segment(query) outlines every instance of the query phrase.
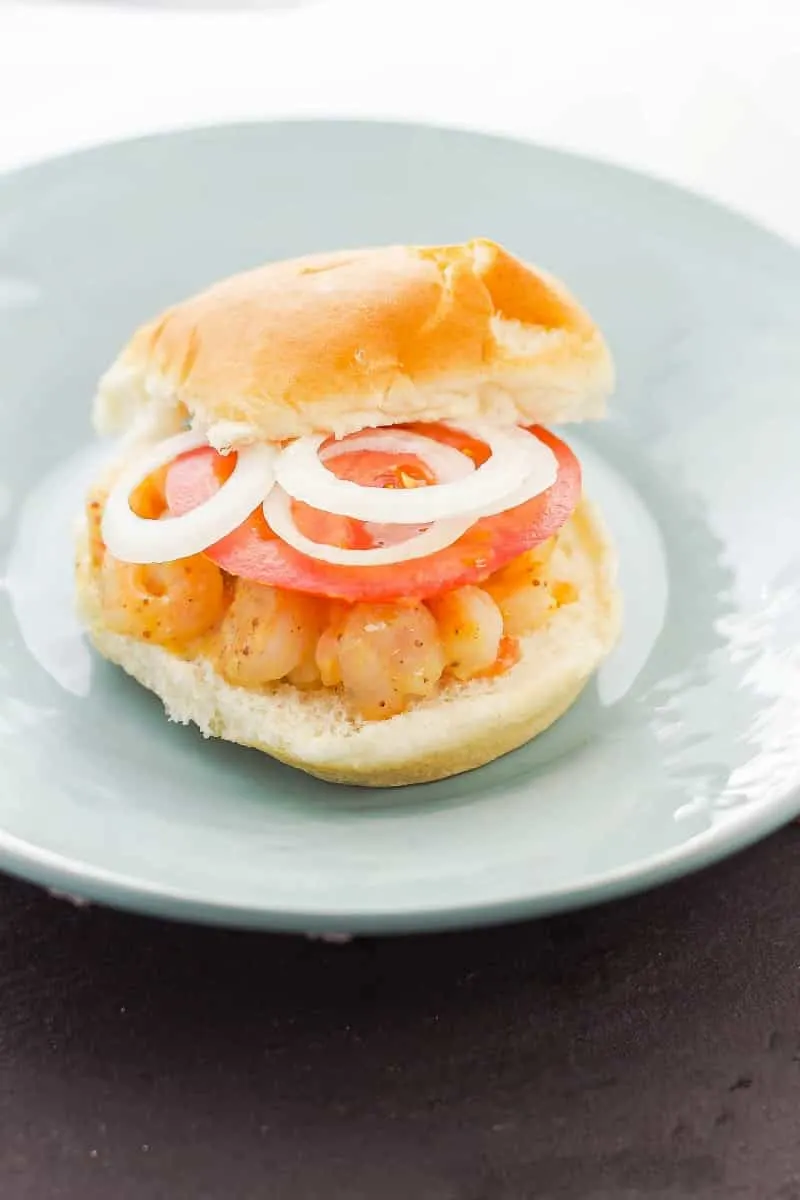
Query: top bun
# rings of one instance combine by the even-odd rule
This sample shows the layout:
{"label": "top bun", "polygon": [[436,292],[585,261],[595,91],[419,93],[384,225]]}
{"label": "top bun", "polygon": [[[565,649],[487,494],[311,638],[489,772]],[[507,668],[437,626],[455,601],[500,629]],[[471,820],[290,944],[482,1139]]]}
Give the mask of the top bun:
{"label": "top bun", "polygon": [[346,434],[362,428],[419,420],[476,420],[549,424],[602,416],[614,380],[610,354],[594,322],[556,279],[523,263],[489,240],[477,239],[461,245],[434,247],[395,246],[318,255],[268,265],[233,277],[166,311],[155,321],[140,328],[100,382],[94,417],[101,432],[120,432],[140,417],[164,424],[186,409],[219,449],[254,438],[277,441],[314,433]]}

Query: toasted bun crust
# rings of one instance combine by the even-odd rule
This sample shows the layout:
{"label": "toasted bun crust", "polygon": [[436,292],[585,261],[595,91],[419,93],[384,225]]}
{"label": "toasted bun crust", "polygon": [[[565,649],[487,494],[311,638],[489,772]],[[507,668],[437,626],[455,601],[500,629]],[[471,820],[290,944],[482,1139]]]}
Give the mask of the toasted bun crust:
{"label": "toasted bun crust", "polygon": [[395,786],[433,781],[479,767],[526,743],[567,711],[617,638],[621,607],[615,584],[615,556],[595,510],[584,500],[563,530],[555,553],[562,556],[558,576],[571,578],[579,588],[580,600],[558,609],[546,627],[523,641],[521,661],[498,679],[455,683],[403,714],[383,722],[361,722],[351,719],[337,694],[331,691],[303,692],[288,684],[276,684],[257,692],[229,686],[204,659],[186,661],[157,646],[112,633],[104,626],[97,585],[85,544],[79,549],[78,582],[80,608],[94,645],[104,657],[117,664],[163,700],[168,717],[181,724],[195,723],[204,734],[253,747],[310,774],[332,782],[376,787]]}
{"label": "toasted bun crust", "polygon": [[360,428],[418,420],[476,419],[548,424],[601,416],[613,384],[613,367],[607,346],[592,320],[557,280],[524,264],[491,241],[478,239],[461,245],[434,247],[398,246],[319,255],[268,265],[233,277],[176,306],[139,330],[101,381],[95,403],[95,420],[101,432],[119,432],[147,413],[155,424],[168,424],[180,406],[192,414],[218,448],[253,439],[282,440],[320,431],[342,435]]}

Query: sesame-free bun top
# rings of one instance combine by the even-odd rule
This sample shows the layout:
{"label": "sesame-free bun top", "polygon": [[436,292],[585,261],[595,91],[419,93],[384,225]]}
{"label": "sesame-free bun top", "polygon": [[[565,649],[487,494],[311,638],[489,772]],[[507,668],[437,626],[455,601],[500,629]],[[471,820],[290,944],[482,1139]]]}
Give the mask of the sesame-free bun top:
{"label": "sesame-free bun top", "polygon": [[251,439],[284,440],[312,433],[344,434],[361,428],[419,420],[475,420],[549,424],[601,416],[613,384],[613,367],[607,346],[590,316],[555,278],[525,264],[491,241],[479,239],[460,245],[432,247],[397,246],[324,254],[271,264],[232,277],[171,308],[138,330],[99,384],[94,417],[101,432],[122,432],[141,416],[168,425],[171,417],[186,410],[219,448]]}

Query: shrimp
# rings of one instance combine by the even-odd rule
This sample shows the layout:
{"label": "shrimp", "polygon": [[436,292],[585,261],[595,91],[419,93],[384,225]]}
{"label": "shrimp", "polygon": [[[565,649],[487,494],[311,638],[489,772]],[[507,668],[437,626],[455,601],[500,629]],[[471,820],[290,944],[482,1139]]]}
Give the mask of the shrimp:
{"label": "shrimp", "polygon": [[315,664],[319,673],[322,684],[327,687],[336,687],[342,683],[342,677],[338,654],[342,631],[342,620],[328,625],[319,638],[315,651]]}
{"label": "shrimp", "polygon": [[496,588],[512,589],[524,582],[529,582],[535,578],[545,579],[557,544],[557,540],[555,536],[510,560],[506,566],[495,572],[483,586],[491,585]]}
{"label": "shrimp", "polygon": [[216,668],[229,683],[248,688],[258,687],[293,674],[308,684],[315,682],[317,676],[309,671],[324,621],[324,605],[310,596],[286,591],[240,579],[237,583],[235,596],[222,624],[216,655]]}
{"label": "shrimp", "polygon": [[302,690],[309,690],[321,685],[321,674],[316,659],[314,647],[288,674],[287,679],[289,683]]}
{"label": "shrimp", "polygon": [[[411,699],[431,695],[444,670],[445,659],[435,620],[429,610],[421,603],[407,604],[355,604],[343,619],[340,627],[327,647],[318,648],[318,661],[322,668],[322,678],[340,678],[347,699],[363,718],[373,720],[391,717],[403,711]],[[331,645],[335,643],[335,653],[330,655]]]}
{"label": "shrimp", "polygon": [[504,630],[503,616],[498,606],[489,594],[480,587],[469,585],[428,601],[428,605],[437,623],[444,654],[448,666],[458,680],[467,680],[489,669],[497,659]]}
{"label": "shrimp", "polygon": [[526,637],[544,625],[557,607],[556,601],[546,583],[536,579],[522,584],[516,589],[501,595],[491,589],[501,613],[506,634],[513,637]]}
{"label": "shrimp", "polygon": [[512,637],[524,637],[534,632],[546,622],[558,605],[548,585],[548,568],[556,539],[552,538],[546,542],[514,560],[506,567],[497,572],[482,585],[495,601],[503,617],[505,633]]}
{"label": "shrimp", "polygon": [[224,579],[221,570],[202,554],[168,563],[143,565],[123,563],[107,554],[100,574],[100,593],[105,621],[109,628],[120,634],[161,644],[185,644],[208,632],[222,618],[227,600]]}

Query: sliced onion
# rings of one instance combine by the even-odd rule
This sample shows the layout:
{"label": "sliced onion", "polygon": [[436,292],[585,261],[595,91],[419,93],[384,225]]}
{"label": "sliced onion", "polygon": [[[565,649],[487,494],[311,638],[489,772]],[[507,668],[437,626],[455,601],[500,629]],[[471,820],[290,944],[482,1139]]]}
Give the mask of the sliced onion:
{"label": "sliced onion", "polygon": [[[337,477],[325,467],[319,453],[325,437],[309,436],[298,439],[283,450],[276,466],[277,481],[290,496],[323,511],[360,520],[393,524],[415,524],[472,515],[474,521],[483,515],[510,507],[507,497],[517,495],[524,486],[527,499],[549,488],[557,477],[557,464],[551,449],[533,435],[520,428],[498,428],[485,425],[466,424],[458,428],[489,446],[492,455],[487,462],[464,477],[414,489],[386,489],[367,487]],[[345,441],[341,443],[342,453],[349,444]],[[437,450],[446,449],[441,443],[436,443]]]}
{"label": "sliced onion", "polygon": [[108,498],[102,520],[102,538],[111,554],[122,561],[133,563],[160,563],[190,556],[204,550],[239,526],[258,507],[274,483],[274,467],[277,456],[276,449],[262,443],[239,449],[233,471],[229,478],[209,500],[183,515],[159,520],[140,518],[130,508],[130,494],[148,475],[183,454],[208,445],[206,435],[189,430],[151,446],[120,474]]}
{"label": "sliced onion", "polygon": [[[409,431],[385,428],[376,430],[367,430],[351,435],[344,440],[330,443],[321,450],[320,459],[326,462],[346,454],[361,451],[373,451],[393,455],[412,455],[423,461],[440,482],[449,482],[474,473],[475,463],[468,455],[432,438]],[[413,535],[414,526],[369,522],[364,522],[364,528],[377,547],[390,547],[408,541]]]}
{"label": "sliced onion", "polygon": [[475,465],[471,458],[455,448],[431,438],[410,431],[386,429],[362,431],[343,440],[330,443],[322,449],[319,458],[323,463],[345,454],[360,451],[375,451],[386,454],[401,455],[413,455],[422,461],[436,477],[439,482],[449,482],[463,478],[474,473]]}
{"label": "sliced onion", "polygon": [[304,535],[297,526],[292,511],[292,499],[281,487],[274,487],[264,503],[264,515],[273,532],[286,543],[307,556],[326,563],[344,566],[384,566],[428,556],[441,550],[458,540],[474,522],[472,518],[453,518],[435,522],[423,531],[409,536],[404,540],[391,545],[366,549],[349,549],[316,542]]}

